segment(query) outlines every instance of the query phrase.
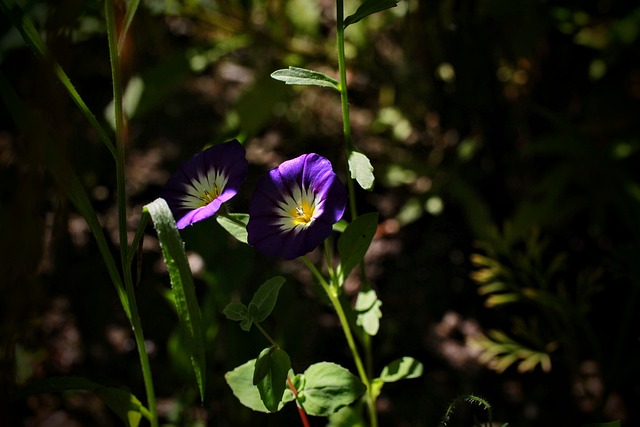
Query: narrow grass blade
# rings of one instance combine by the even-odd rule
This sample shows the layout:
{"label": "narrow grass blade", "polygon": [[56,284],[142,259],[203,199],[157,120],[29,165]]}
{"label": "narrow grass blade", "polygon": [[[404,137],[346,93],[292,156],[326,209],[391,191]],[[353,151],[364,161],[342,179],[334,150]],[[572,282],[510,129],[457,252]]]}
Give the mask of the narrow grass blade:
{"label": "narrow grass blade", "polygon": [[119,36],[118,41],[117,50],[119,54],[121,53],[123,48],[125,39],[138,7],[140,0],[132,0],[129,4],[126,11],[122,28],[122,30]]}
{"label": "narrow grass blade", "polygon": [[174,298],[180,322],[186,333],[188,349],[199,389],[201,400],[204,400],[205,384],[204,378],[205,374],[205,363],[204,336],[201,324],[201,318],[193,280],[182,240],[169,207],[164,199],[159,198],[144,207],[144,211],[149,213],[160,241],[165,262],[168,268]]}

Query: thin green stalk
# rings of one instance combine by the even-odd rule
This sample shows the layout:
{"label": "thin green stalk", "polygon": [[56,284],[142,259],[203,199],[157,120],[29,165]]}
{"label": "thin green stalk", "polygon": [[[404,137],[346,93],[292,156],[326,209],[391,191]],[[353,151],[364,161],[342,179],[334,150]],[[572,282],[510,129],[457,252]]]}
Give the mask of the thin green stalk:
{"label": "thin green stalk", "polygon": [[360,378],[367,390],[367,403],[370,421],[372,427],[377,427],[377,416],[375,406],[375,399],[373,399],[371,382],[358,351],[354,337],[351,331],[350,325],[339,298],[338,287],[333,283],[328,283],[320,272],[312,262],[306,256],[300,257],[305,264],[320,283],[328,297],[338,317],[350,350]]}
{"label": "thin green stalk", "polygon": [[133,20],[133,18],[140,2],[140,0],[132,0],[129,5],[126,11],[123,24],[122,29],[119,35],[117,49],[118,53],[121,54],[128,31]]}
{"label": "thin green stalk", "polygon": [[127,257],[126,265],[132,265],[133,260],[137,253],[137,249],[142,239],[147,225],[150,217],[148,212],[143,211],[141,217],[140,222],[137,229],[135,234],[131,245],[128,250]]}
{"label": "thin green stalk", "polygon": [[336,280],[335,272],[333,268],[332,261],[332,252],[330,243],[330,239],[325,239],[324,244],[325,263],[326,263],[329,275],[331,282],[335,282]]}
{"label": "thin green stalk", "polygon": [[[338,63],[340,79],[340,88],[343,123],[343,128],[345,147],[345,153],[348,165],[349,154],[353,151],[353,146],[351,140],[350,115],[349,110],[348,94],[346,72],[346,63],[344,43],[344,9],[343,0],[337,0],[336,5],[337,16],[336,31],[338,58]],[[347,184],[349,195],[351,218],[353,221],[357,216],[357,209],[355,199],[355,188],[353,180],[349,175],[347,180]]]}
{"label": "thin green stalk", "polygon": [[256,327],[271,344],[272,346],[276,348],[280,348],[279,344],[277,343],[259,323],[254,321],[253,323]]}
{"label": "thin green stalk", "polygon": [[[338,63],[340,79],[340,88],[343,123],[343,127],[347,165],[349,164],[349,158],[354,149],[351,140],[351,133],[346,68],[346,62],[344,42],[344,0],[336,0],[336,33],[338,57]],[[367,366],[367,371],[361,365],[359,369],[362,369],[361,376],[367,379],[364,382],[367,387],[367,403],[371,425],[373,427],[377,427],[377,414],[375,404],[376,398],[372,389],[369,379],[372,369],[371,339],[367,336],[363,341],[366,356]],[[349,175],[347,181],[347,185],[349,196],[349,202],[352,221],[358,217],[357,211],[354,179]],[[345,324],[341,318],[345,331],[345,335],[351,336],[351,342],[353,340],[347,321],[345,329]],[[344,318],[344,313],[338,300],[337,307],[334,302],[337,313],[339,305],[339,317],[341,311]],[[355,343],[349,343],[353,353],[355,348]],[[358,355],[357,361],[362,365]],[[354,359],[356,358],[357,350],[354,354]]]}
{"label": "thin green stalk", "polygon": [[121,262],[125,286],[131,311],[131,323],[137,347],[143,375],[149,410],[151,414],[151,427],[158,427],[156,399],[148,354],[146,348],[142,326],[138,310],[131,271],[131,266],[128,260],[129,250],[128,246],[126,212],[125,171],[126,124],[122,102],[122,85],[117,44],[117,30],[113,0],[107,0],[105,4],[105,10],[113,86],[116,135],[116,167],[118,218]]}

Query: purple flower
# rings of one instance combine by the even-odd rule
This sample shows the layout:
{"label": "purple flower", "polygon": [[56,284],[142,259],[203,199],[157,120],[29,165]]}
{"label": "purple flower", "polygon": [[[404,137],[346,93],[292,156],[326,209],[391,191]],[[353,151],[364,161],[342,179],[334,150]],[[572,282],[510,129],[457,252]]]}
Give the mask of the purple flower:
{"label": "purple flower", "polygon": [[312,153],[285,162],[262,177],[259,181],[249,205],[250,218],[247,226],[248,242],[257,249],[267,254],[290,260],[308,253],[328,237],[331,232],[333,224],[340,220],[345,210],[347,199],[346,189],[333,171],[330,161],[323,157]]}
{"label": "purple flower", "polygon": [[220,208],[222,204],[237,194],[239,187],[246,178],[248,167],[244,148],[236,139],[222,144],[216,145],[196,154],[190,159],[183,162],[177,172],[169,179],[164,188],[161,195],[167,202],[175,218],[178,229],[182,229],[194,223],[213,216]]}

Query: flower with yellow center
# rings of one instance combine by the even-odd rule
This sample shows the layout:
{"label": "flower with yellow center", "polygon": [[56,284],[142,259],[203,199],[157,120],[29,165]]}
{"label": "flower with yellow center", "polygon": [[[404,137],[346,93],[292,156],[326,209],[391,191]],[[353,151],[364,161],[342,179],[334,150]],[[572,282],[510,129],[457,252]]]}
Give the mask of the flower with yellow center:
{"label": "flower with yellow center", "polygon": [[250,219],[247,226],[248,242],[262,252],[287,259],[293,259],[309,252],[327,238],[331,232],[333,224],[341,218],[346,207],[347,191],[332,169],[331,163],[326,158],[312,153],[284,162],[261,178],[257,185],[249,206]]}

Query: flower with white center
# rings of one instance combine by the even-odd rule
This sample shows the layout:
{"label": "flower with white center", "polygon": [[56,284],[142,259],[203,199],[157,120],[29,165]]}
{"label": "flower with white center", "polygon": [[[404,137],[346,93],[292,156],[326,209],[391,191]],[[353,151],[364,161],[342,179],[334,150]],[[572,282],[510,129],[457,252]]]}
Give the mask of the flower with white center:
{"label": "flower with white center", "polygon": [[257,184],[249,206],[250,219],[247,226],[248,242],[262,252],[287,259],[294,259],[311,251],[330,235],[333,224],[340,220],[345,211],[347,199],[347,191],[334,172],[330,161],[320,155],[312,153],[303,155],[285,162],[262,177]]}
{"label": "flower with white center", "polygon": [[228,142],[210,147],[182,163],[179,169],[167,182],[161,194],[169,206],[174,216],[178,230],[194,223],[213,216],[220,208],[222,204],[236,195],[240,186],[247,176],[248,166],[244,148],[236,139]]}

